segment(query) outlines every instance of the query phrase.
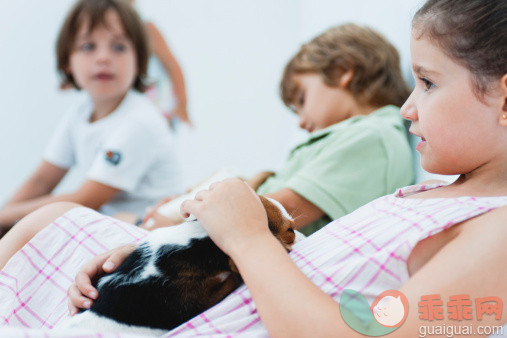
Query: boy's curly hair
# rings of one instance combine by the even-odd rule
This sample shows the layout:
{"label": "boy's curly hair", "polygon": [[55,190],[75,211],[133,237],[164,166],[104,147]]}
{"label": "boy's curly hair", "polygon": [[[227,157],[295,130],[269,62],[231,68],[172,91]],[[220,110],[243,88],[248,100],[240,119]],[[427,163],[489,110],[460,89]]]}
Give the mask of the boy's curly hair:
{"label": "boy's curly hair", "polygon": [[391,104],[401,106],[408,97],[409,89],[401,74],[399,55],[395,47],[382,36],[371,28],[359,26],[355,24],[344,24],[327,30],[323,33],[301,47],[298,53],[289,61],[284,70],[280,86],[280,95],[285,105],[292,109],[297,89],[292,79],[292,75],[309,72],[321,74],[323,81],[329,86],[337,86],[342,75],[349,70],[353,70],[353,76],[347,87],[358,102],[376,107],[380,107]]}
{"label": "boy's curly hair", "polygon": [[114,10],[119,16],[127,37],[132,41],[135,50],[137,63],[137,75],[133,84],[133,88],[140,92],[144,92],[148,86],[146,82],[149,53],[149,42],[142,21],[137,13],[127,0],[79,0],[72,8],[68,14],[60,30],[58,37],[56,46],[57,62],[57,68],[61,77],[61,86],[65,87],[69,85],[79,89],[72,75],[67,70],[69,66],[70,58],[78,30],[84,22],[88,22],[88,30],[91,31],[99,25],[106,25],[105,17],[107,10]]}

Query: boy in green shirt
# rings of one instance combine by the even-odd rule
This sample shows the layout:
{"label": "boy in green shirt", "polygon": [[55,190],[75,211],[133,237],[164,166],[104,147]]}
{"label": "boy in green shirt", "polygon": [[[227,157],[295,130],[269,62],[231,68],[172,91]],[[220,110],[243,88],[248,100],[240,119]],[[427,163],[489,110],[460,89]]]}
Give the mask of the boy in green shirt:
{"label": "boy in green shirt", "polygon": [[351,24],[332,28],[305,44],[286,66],[281,83],[282,101],[300,117],[300,127],[310,132],[309,139],[294,148],[282,168],[258,188],[257,192],[278,200],[296,220],[296,227],[307,235],[319,229],[332,219],[337,219],[376,198],[393,192],[397,188],[411,184],[413,180],[412,158],[406,132],[398,109],[408,96],[408,89],[401,75],[398,52],[386,39],[372,29]]}

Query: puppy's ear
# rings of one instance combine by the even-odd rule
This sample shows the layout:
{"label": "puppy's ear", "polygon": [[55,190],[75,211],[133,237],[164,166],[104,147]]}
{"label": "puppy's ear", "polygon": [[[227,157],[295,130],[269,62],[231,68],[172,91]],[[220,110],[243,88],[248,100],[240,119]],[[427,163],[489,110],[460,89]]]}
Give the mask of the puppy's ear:
{"label": "puppy's ear", "polygon": [[292,219],[287,218],[282,212],[283,211],[279,209],[284,207],[276,205],[266,197],[259,195],[259,197],[266,211],[268,220],[269,229],[273,234],[281,243],[285,247],[288,252],[290,252],[295,240],[295,233],[292,227],[294,223]]}
{"label": "puppy's ear", "polygon": [[276,236],[281,243],[287,251],[288,252],[290,252],[295,241],[295,233],[291,226],[287,230],[277,235]]}
{"label": "puppy's ear", "polygon": [[229,260],[229,267],[230,267],[232,272],[239,274],[239,271],[236,265],[232,259],[230,257]]}
{"label": "puppy's ear", "polygon": [[271,232],[276,236],[280,231],[283,224],[283,217],[278,207],[273,204],[270,200],[260,194],[259,197],[263,205],[267,215],[268,221],[268,225]]}

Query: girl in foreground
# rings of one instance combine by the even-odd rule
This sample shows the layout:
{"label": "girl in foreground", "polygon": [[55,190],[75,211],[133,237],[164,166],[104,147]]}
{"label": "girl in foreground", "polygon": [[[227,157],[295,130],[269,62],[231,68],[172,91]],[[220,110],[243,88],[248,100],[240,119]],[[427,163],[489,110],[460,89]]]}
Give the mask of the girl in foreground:
{"label": "girl in foreground", "polygon": [[[383,197],[332,223],[296,245],[289,256],[269,233],[265,214],[256,195],[242,181],[230,180],[213,186],[182,205],[182,213],[196,216],[219,247],[232,256],[246,283],[221,303],[169,333],[187,335],[250,334],[256,336],[338,336],[345,337],[362,336],[347,326],[341,318],[339,300],[344,289],[352,289],[363,294],[369,302],[386,289],[398,289],[407,297],[410,309],[403,325],[390,335],[403,337],[416,336],[421,326],[442,325],[498,326],[507,321],[486,314],[479,323],[476,316],[465,322],[452,321],[444,311],[442,320],[428,321],[419,319],[418,303],[424,295],[438,295],[445,304],[452,295],[466,295],[472,299],[493,296],[507,301],[507,271],[502,268],[507,257],[504,240],[507,235],[507,119],[507,42],[507,4],[502,0],[429,0],[417,13],[413,22],[411,49],[416,88],[402,109],[402,115],[412,122],[411,132],[422,138],[417,147],[423,167],[430,172],[461,175],[455,183],[447,186],[414,186],[401,189],[394,194]],[[91,277],[113,270],[130,251],[129,247],[122,247],[96,257],[83,268],[69,290],[72,311],[88,306],[97,295],[90,282]],[[80,229],[92,230],[104,217],[82,208],[60,204],[40,210],[24,219],[17,230],[32,222],[50,221],[70,210],[49,226],[53,227],[66,220],[80,223]],[[24,255],[16,254],[0,276],[12,275]],[[37,247],[47,231],[43,231],[28,244]],[[0,308],[0,314],[14,321],[15,317]],[[43,293],[51,287],[42,287],[36,292]],[[62,309],[53,309],[47,317]],[[42,306],[34,311],[42,313]],[[2,290],[2,296],[11,292]]]}

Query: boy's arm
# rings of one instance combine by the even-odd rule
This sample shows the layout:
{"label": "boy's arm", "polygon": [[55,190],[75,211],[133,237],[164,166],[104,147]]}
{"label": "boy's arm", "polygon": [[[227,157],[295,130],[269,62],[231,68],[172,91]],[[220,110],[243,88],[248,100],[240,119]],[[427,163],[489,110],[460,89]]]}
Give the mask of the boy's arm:
{"label": "boy's arm", "polygon": [[169,76],[173,85],[173,89],[177,100],[177,107],[175,108],[175,112],[180,119],[185,122],[190,124],[190,122],[187,111],[187,102],[185,84],[183,74],[181,68],[169,48],[162,35],[153,23],[147,21],[146,28],[149,38],[152,50],[163,66],[166,72]]}
{"label": "boy's arm", "polygon": [[324,212],[318,207],[292,190],[287,188],[285,188],[277,192],[264,195],[280,202],[291,216],[295,219],[294,229],[298,230],[319,219],[324,216]]}
{"label": "boy's arm", "polygon": [[49,162],[44,160],[35,171],[8,201],[5,205],[16,203],[49,194],[58,184],[69,170],[54,165]]}
{"label": "boy's arm", "polygon": [[47,204],[55,202],[64,201],[74,202],[93,209],[97,209],[116,195],[120,190],[92,180],[86,180],[82,186],[75,192],[56,196],[48,194],[24,201],[12,202],[5,206],[0,212],[0,226],[8,227],[13,225],[17,221],[31,212]]}

